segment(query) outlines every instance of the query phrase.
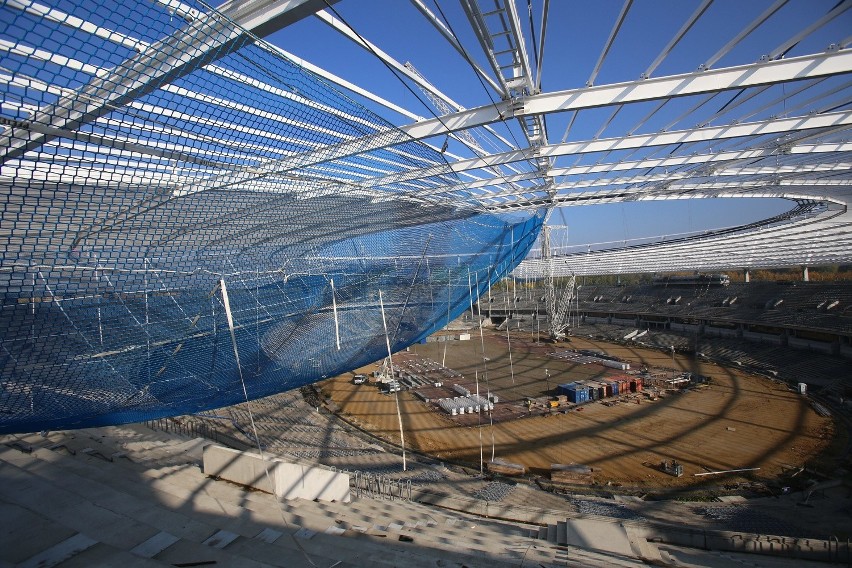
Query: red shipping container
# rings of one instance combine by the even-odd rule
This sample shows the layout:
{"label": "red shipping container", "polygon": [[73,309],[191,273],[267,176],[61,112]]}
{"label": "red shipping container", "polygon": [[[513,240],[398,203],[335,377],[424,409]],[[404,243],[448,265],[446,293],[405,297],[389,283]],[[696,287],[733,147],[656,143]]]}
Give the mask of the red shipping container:
{"label": "red shipping container", "polygon": [[630,388],[631,392],[638,392],[642,391],[642,389],[643,383],[642,378],[636,377],[630,384]]}

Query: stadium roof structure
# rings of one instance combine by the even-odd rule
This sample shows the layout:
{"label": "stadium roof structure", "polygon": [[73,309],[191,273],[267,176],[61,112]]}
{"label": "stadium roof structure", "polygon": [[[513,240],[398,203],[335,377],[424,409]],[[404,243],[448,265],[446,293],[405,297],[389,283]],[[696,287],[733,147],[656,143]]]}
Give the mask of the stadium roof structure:
{"label": "stadium roof structure", "polygon": [[[573,3],[501,0],[366,2],[319,0],[235,0],[218,6],[174,0],[99,2],[95,0],[5,0],[0,7],[0,338],[0,432],[113,423],[208,409],[292,388],[363,365],[423,338],[459,314],[486,288],[516,268],[526,276],[558,271],[580,274],[835,263],[852,261],[849,203],[852,50],[849,1],[822,3],[799,0],[746,3],[705,0],[671,5],[625,0],[601,33],[590,38],[564,62],[552,63],[583,22]],[[646,200],[694,199],[713,197],[785,198],[791,210],[744,226],[608,250],[586,250],[546,262],[527,256],[548,216],[560,207]],[[289,41],[318,55],[335,44],[339,69],[330,72],[278,46]],[[392,99],[393,87],[423,104],[419,114]],[[423,76],[430,78],[460,92],[445,93]],[[413,64],[398,56],[417,51]]]}
{"label": "stadium roof structure", "polygon": [[[548,72],[565,74],[564,62],[552,63],[548,39],[562,32],[558,16],[576,15],[548,1],[459,0],[469,30],[456,31],[439,3],[412,0],[407,13],[387,14],[397,25],[406,26],[413,7],[434,30],[434,41],[445,41],[466,72],[481,82],[481,104],[466,109],[423,77],[413,65],[393,58],[390,46],[378,45],[340,14],[371,10],[369,3],[263,0],[224,3],[213,25],[213,8],[166,0],[140,8],[172,14],[173,34],[152,41],[99,24],[91,1],[79,5],[93,14],[90,21],[31,0],[5,1],[12,14],[36,15],[137,52],[134,63],[141,68],[157,49],[181,51],[158,64],[159,81],[166,82],[186,68],[210,60],[229,43],[269,36],[311,15],[352,42],[350,50],[365,50],[382,61],[402,84],[421,90],[431,103],[426,119],[370,90],[375,79],[365,74],[359,86],[270,45],[269,50],[294,60],[333,85],[409,122],[376,129],[366,136],[329,137],[295,159],[269,161],[246,172],[207,177],[190,192],[233,185],[271,173],[306,167],[331,175],[330,161],[383,149],[399,168],[391,173],[380,167],[348,166],[347,193],[381,198],[389,183],[408,188],[405,198],[496,212],[652,200],[672,200],[723,197],[780,198],[791,200],[791,211],[743,226],[680,238],[661,237],[617,250],[574,250],[558,263],[562,270],[581,274],[808,265],[847,262],[852,258],[848,215],[850,95],[850,1],[815,4],[798,0],[754,3],[744,10],[708,0],[692,2],[684,21],[660,17],[665,6],[625,0],[607,36],[572,54],[571,67],[590,71],[585,83],[543,92]],[[152,153],[118,125],[109,147],[121,147],[126,158],[106,175],[98,160],[73,165],[52,163],[44,153],[29,155],[40,164],[31,170],[39,177],[132,179],[151,175],[147,158],[140,167],[138,156]],[[71,116],[37,129],[38,119],[26,113],[26,103],[5,98],[4,108],[16,108],[28,134],[4,132],[4,180],[22,175],[8,165],[24,152],[87,121]],[[102,73],[105,68],[64,55],[62,48],[4,40],[5,54],[62,66],[76,73]],[[636,67],[610,75],[620,80],[598,84],[620,45],[635,40],[634,28],[663,46],[647,66],[635,53]],[[398,145],[424,140],[447,159],[440,167],[406,160]],[[45,85],[16,71],[6,78],[23,89],[62,90],[62,84]],[[208,64],[208,73],[262,86],[263,81]],[[145,93],[132,90],[138,78],[128,75],[119,80],[121,103]],[[588,113],[598,128],[592,137],[572,137],[572,130]],[[169,135],[175,140],[198,140],[191,130],[170,125]],[[792,28],[787,13],[805,4],[814,8]],[[196,101],[207,95],[165,86],[173,97]],[[214,123],[222,135],[245,136],[245,131],[219,121]],[[88,115],[102,114],[116,102],[106,95]],[[531,258],[518,272],[529,276],[540,271],[540,264]],[[163,163],[181,154],[160,148],[156,151]],[[293,95],[269,89],[267,94],[293,102]],[[161,180],[172,184],[177,176],[160,168]],[[95,148],[106,140],[89,135],[86,143]],[[224,93],[217,93],[220,103],[239,105]],[[723,31],[712,32],[721,17],[728,18]],[[451,140],[459,153],[446,150]],[[86,93],[95,100],[103,93]],[[270,186],[282,179],[267,178]]]}
{"label": "stadium roof structure", "polygon": [[[608,35],[572,54],[568,66],[590,70],[586,82],[560,90],[542,91],[546,73],[565,73],[565,61],[553,61],[546,37],[562,33],[563,17],[576,15],[547,1],[522,3],[508,0],[459,1],[476,41],[463,44],[441,4],[412,0],[412,4],[482,82],[482,104],[465,109],[423,77],[411,63],[402,63],[364,36],[333,9],[319,11],[317,17],[395,70],[398,77],[422,90],[434,108],[434,117],[417,118],[400,129],[411,137],[440,145],[443,136],[453,137],[466,157],[448,155],[448,166],[464,179],[427,194],[449,196],[464,190],[477,207],[498,211],[625,202],[717,198],[782,198],[791,201],[787,212],[740,226],[675,237],[660,236],[597,251],[585,246],[563,247],[554,259],[543,262],[534,253],[516,269],[519,276],[534,277],[547,273],[604,274],[690,270],[710,270],[843,263],[852,260],[852,228],[848,211],[850,172],[850,60],[850,1],[816,5],[791,28],[787,12],[803,6],[800,2],[765,2],[734,10],[709,0],[691,2],[682,22],[653,13],[645,2],[623,1]],[[646,67],[637,54],[634,77],[597,84],[617,45],[634,36],[633,27],[663,46]],[[572,129],[586,112],[597,128],[592,136],[572,136]],[[402,174],[409,182],[431,172],[424,167]],[[718,34],[720,12],[731,19]],[[374,101],[387,102],[376,95],[366,95]],[[379,176],[366,185],[387,181]]]}

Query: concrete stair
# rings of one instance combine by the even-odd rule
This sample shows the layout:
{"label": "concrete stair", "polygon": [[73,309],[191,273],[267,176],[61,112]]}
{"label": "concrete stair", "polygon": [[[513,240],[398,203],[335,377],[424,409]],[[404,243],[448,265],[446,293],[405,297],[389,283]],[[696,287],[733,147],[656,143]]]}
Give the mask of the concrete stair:
{"label": "concrete stair", "polygon": [[109,437],[109,429],[17,437],[15,447],[0,444],[0,517],[10,529],[0,536],[0,566],[156,566],[213,561],[222,566],[332,566],[391,566],[434,567],[439,561],[447,566],[492,567],[518,565],[521,558],[551,565],[555,552],[528,539],[529,526],[485,520],[460,514],[447,514],[410,502],[357,499],[351,504],[314,502],[297,500],[279,504],[274,497],[203,476],[194,459],[199,442],[122,426],[121,437]]}
{"label": "concrete stair", "polygon": [[[339,527],[364,533],[376,532],[387,534],[389,538],[409,537],[420,545],[438,548],[446,552],[470,552],[477,556],[503,561],[521,558],[530,546],[528,535],[530,526],[489,520],[458,513],[443,512],[411,502],[379,500],[360,498],[348,504],[332,503],[312,503],[335,518]],[[542,556],[535,552],[532,556]],[[549,560],[545,554],[543,560]]]}
{"label": "concrete stair", "polygon": [[[556,564],[564,566],[621,566],[625,567],[642,566],[648,563],[661,563],[660,556],[652,544],[644,540],[645,548],[641,549],[632,546],[628,549],[627,536],[629,529],[621,523],[605,522],[595,519],[586,519],[570,518],[563,521],[558,521],[530,531],[529,536],[534,539],[545,541],[554,545],[560,551]],[[620,535],[624,533],[624,542],[620,542]]]}

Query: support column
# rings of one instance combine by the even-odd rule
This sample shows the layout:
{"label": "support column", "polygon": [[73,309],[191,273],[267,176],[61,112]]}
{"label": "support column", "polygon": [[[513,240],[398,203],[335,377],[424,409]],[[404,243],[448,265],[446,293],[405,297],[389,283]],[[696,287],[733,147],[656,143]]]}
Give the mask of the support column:
{"label": "support column", "polygon": [[744,281],[746,283],[750,283],[750,272],[748,268],[744,268],[746,269],[743,269]]}
{"label": "support column", "polygon": [[803,268],[803,281],[808,282],[809,280],[809,273],[808,268],[809,267],[805,266]]}

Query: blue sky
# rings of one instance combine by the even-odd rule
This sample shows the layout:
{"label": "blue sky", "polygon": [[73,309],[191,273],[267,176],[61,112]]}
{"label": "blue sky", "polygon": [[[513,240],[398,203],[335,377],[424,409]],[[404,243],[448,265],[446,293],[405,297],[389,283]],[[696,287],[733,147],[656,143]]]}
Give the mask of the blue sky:
{"label": "blue sky", "polygon": [[[792,203],[778,199],[706,199],[564,208],[564,214],[553,214],[554,224],[569,224],[568,239],[571,244],[627,240],[654,235],[667,235],[727,227],[773,216],[792,207]],[[424,76],[457,102],[468,108],[490,103],[489,94],[464,61],[406,0],[343,0],[333,6],[354,29],[401,62],[411,61]],[[623,2],[619,1],[581,2],[554,0],[551,5],[543,69],[543,91],[551,91],[584,87]],[[267,38],[271,42],[423,116],[431,116],[416,88],[413,93],[381,62],[315,18],[308,18]],[[698,1],[668,0],[636,1],[594,84],[598,85],[637,80],[698,6]],[[693,72],[773,2],[716,0],[685,37],[653,72],[653,76]],[[793,0],[716,63],[714,68],[753,63],[831,9],[836,0]],[[847,13],[793,47],[786,56],[815,53],[846,37],[852,29],[852,17]],[[442,0],[439,5],[464,46],[485,66],[481,50],[457,1]],[[676,129],[693,127],[697,118],[689,116],[674,126],[665,122],[681,115],[696,102],[688,98],[670,101],[665,111],[638,129],[638,133],[656,132],[665,127]],[[567,141],[592,139],[612,113],[610,108],[584,111],[576,119]],[[656,103],[647,103],[624,108],[601,134],[602,139],[629,131]],[[768,98],[780,95],[782,87],[773,87],[763,96],[743,105],[737,112],[751,120],[770,118],[754,111]],[[550,143],[558,143],[563,137],[569,116],[561,114],[547,116]],[[696,117],[707,116],[730,101],[732,93],[711,100]],[[556,166],[596,162],[601,156],[559,157]],[[391,122],[405,125],[410,119],[366,103]],[[465,157],[471,153],[454,142],[449,150]],[[502,130],[510,137],[522,138],[516,127]],[[540,13],[541,0],[533,0],[534,14]],[[695,151],[712,151],[711,143]],[[434,0],[426,2],[437,13]],[[430,141],[440,147],[441,140]],[[521,12],[524,25],[527,13]],[[635,157],[647,155],[640,150]]]}

